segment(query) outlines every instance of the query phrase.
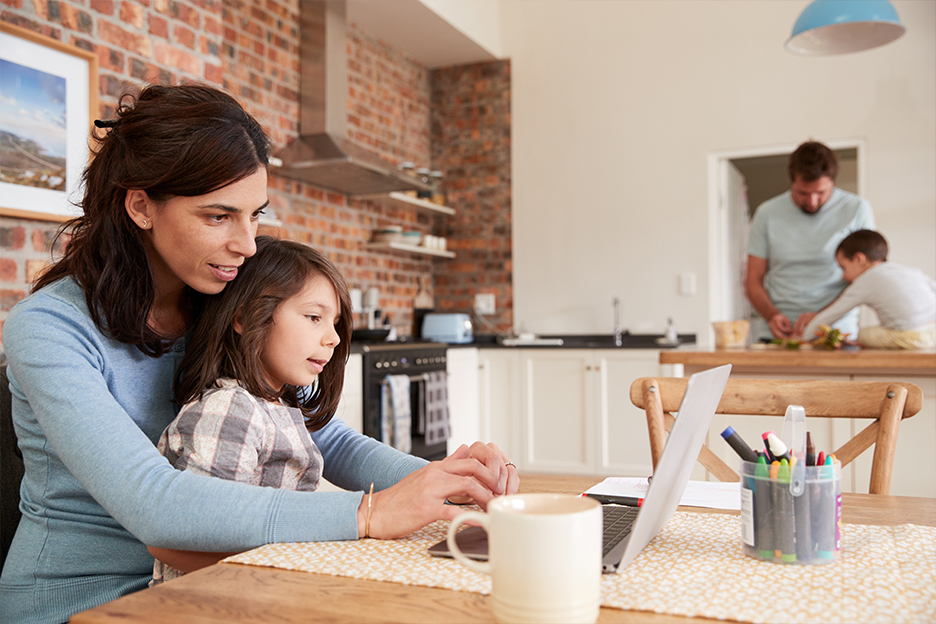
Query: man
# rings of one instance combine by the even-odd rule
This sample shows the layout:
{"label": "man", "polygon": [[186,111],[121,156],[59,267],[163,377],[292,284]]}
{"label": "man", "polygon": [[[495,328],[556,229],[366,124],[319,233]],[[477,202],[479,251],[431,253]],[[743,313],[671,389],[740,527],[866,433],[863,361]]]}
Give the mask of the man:
{"label": "man", "polygon": [[[791,154],[788,168],[790,191],[766,201],[756,210],[750,229],[745,290],[752,307],[761,316],[752,323],[752,339],[789,338],[800,336],[808,320],[796,321],[804,312],[818,312],[834,300],[847,285],[835,260],[835,251],[841,240],[850,233],[862,229],[875,229],[873,213],[868,201],[834,186],[839,164],[833,151],[821,143],[811,141],[802,144]],[[858,311],[857,307],[841,318],[834,326],[855,339],[858,331]]]}

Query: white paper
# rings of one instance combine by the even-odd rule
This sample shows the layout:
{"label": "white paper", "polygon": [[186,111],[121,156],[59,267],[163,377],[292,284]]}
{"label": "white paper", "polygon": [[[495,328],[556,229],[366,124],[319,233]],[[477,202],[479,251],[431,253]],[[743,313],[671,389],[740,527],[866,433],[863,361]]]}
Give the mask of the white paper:
{"label": "white paper", "polygon": [[[680,501],[680,505],[698,507],[729,510],[740,510],[741,506],[740,493],[740,484],[736,482],[721,482],[689,481]],[[615,496],[645,497],[649,486],[647,478],[631,477],[608,477],[602,482],[588,489],[585,493]]]}

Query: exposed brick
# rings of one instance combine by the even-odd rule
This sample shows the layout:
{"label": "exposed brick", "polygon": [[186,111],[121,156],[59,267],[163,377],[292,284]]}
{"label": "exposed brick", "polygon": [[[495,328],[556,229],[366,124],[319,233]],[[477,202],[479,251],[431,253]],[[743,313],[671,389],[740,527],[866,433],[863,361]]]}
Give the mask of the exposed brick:
{"label": "exposed brick", "polygon": [[48,260],[26,260],[26,271],[25,275],[27,284],[33,284],[38,276],[49,267],[51,266],[51,262]]}
{"label": "exposed brick", "polygon": [[173,28],[173,40],[191,50],[195,49],[196,36],[193,30],[177,23]]}
{"label": "exposed brick", "polygon": [[14,259],[6,257],[0,257],[0,281],[16,283],[18,279],[18,263]]}
{"label": "exposed brick", "polygon": [[202,62],[200,58],[193,54],[172,46],[164,42],[158,41],[154,43],[154,57],[156,61],[162,64],[177,68],[193,76],[202,76]]}
{"label": "exposed brick", "polygon": [[169,39],[169,23],[167,19],[154,14],[149,14],[147,19],[148,23],[149,32],[154,35],[165,39]]}
{"label": "exposed brick", "polygon": [[5,251],[15,251],[23,249],[26,238],[26,228],[22,226],[2,226],[0,229],[0,247]]}
{"label": "exposed brick", "polygon": [[153,45],[149,38],[143,34],[133,33],[117,25],[105,20],[99,20],[98,25],[98,36],[103,42],[108,43],[140,56],[150,59],[153,55]]}
{"label": "exposed brick", "polygon": [[222,66],[209,64],[205,63],[204,77],[207,82],[220,85],[223,81],[224,70]]}
{"label": "exposed brick", "polygon": [[93,10],[99,13],[110,16],[114,14],[115,6],[114,0],[90,0],[89,7]]}
{"label": "exposed brick", "polygon": [[118,73],[126,72],[125,63],[125,55],[119,50],[103,45],[98,45],[96,49],[96,53],[100,70],[111,70]]}
{"label": "exposed brick", "polygon": [[130,24],[137,29],[141,29],[144,27],[145,13],[143,6],[136,2],[123,1],[120,7],[120,20],[125,23]]}
{"label": "exposed brick", "polygon": [[26,291],[22,289],[0,289],[0,310],[8,311],[26,296]]}

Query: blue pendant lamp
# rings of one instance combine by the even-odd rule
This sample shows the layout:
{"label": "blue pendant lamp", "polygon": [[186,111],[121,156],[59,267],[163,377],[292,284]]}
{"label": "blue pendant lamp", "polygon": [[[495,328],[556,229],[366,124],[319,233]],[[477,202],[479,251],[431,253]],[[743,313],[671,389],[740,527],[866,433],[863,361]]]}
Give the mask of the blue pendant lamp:
{"label": "blue pendant lamp", "polygon": [[869,49],[889,43],[903,35],[906,29],[902,24],[893,5],[887,0],[816,0],[809,4],[796,21],[791,36],[785,43],[787,50],[806,55],[825,55],[855,52]]}

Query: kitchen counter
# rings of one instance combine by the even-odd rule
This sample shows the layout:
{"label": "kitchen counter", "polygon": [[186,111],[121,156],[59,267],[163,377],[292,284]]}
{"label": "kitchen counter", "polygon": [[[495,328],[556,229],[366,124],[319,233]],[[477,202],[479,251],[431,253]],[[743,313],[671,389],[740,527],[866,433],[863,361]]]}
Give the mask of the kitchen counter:
{"label": "kitchen counter", "polygon": [[936,377],[936,351],[905,351],[868,349],[854,350],[789,349],[766,345],[741,349],[703,349],[682,347],[660,352],[660,364],[680,364],[686,367],[688,373],[725,364],[732,364],[734,373],[768,373],[787,372],[793,374],[804,374],[915,375]]}

